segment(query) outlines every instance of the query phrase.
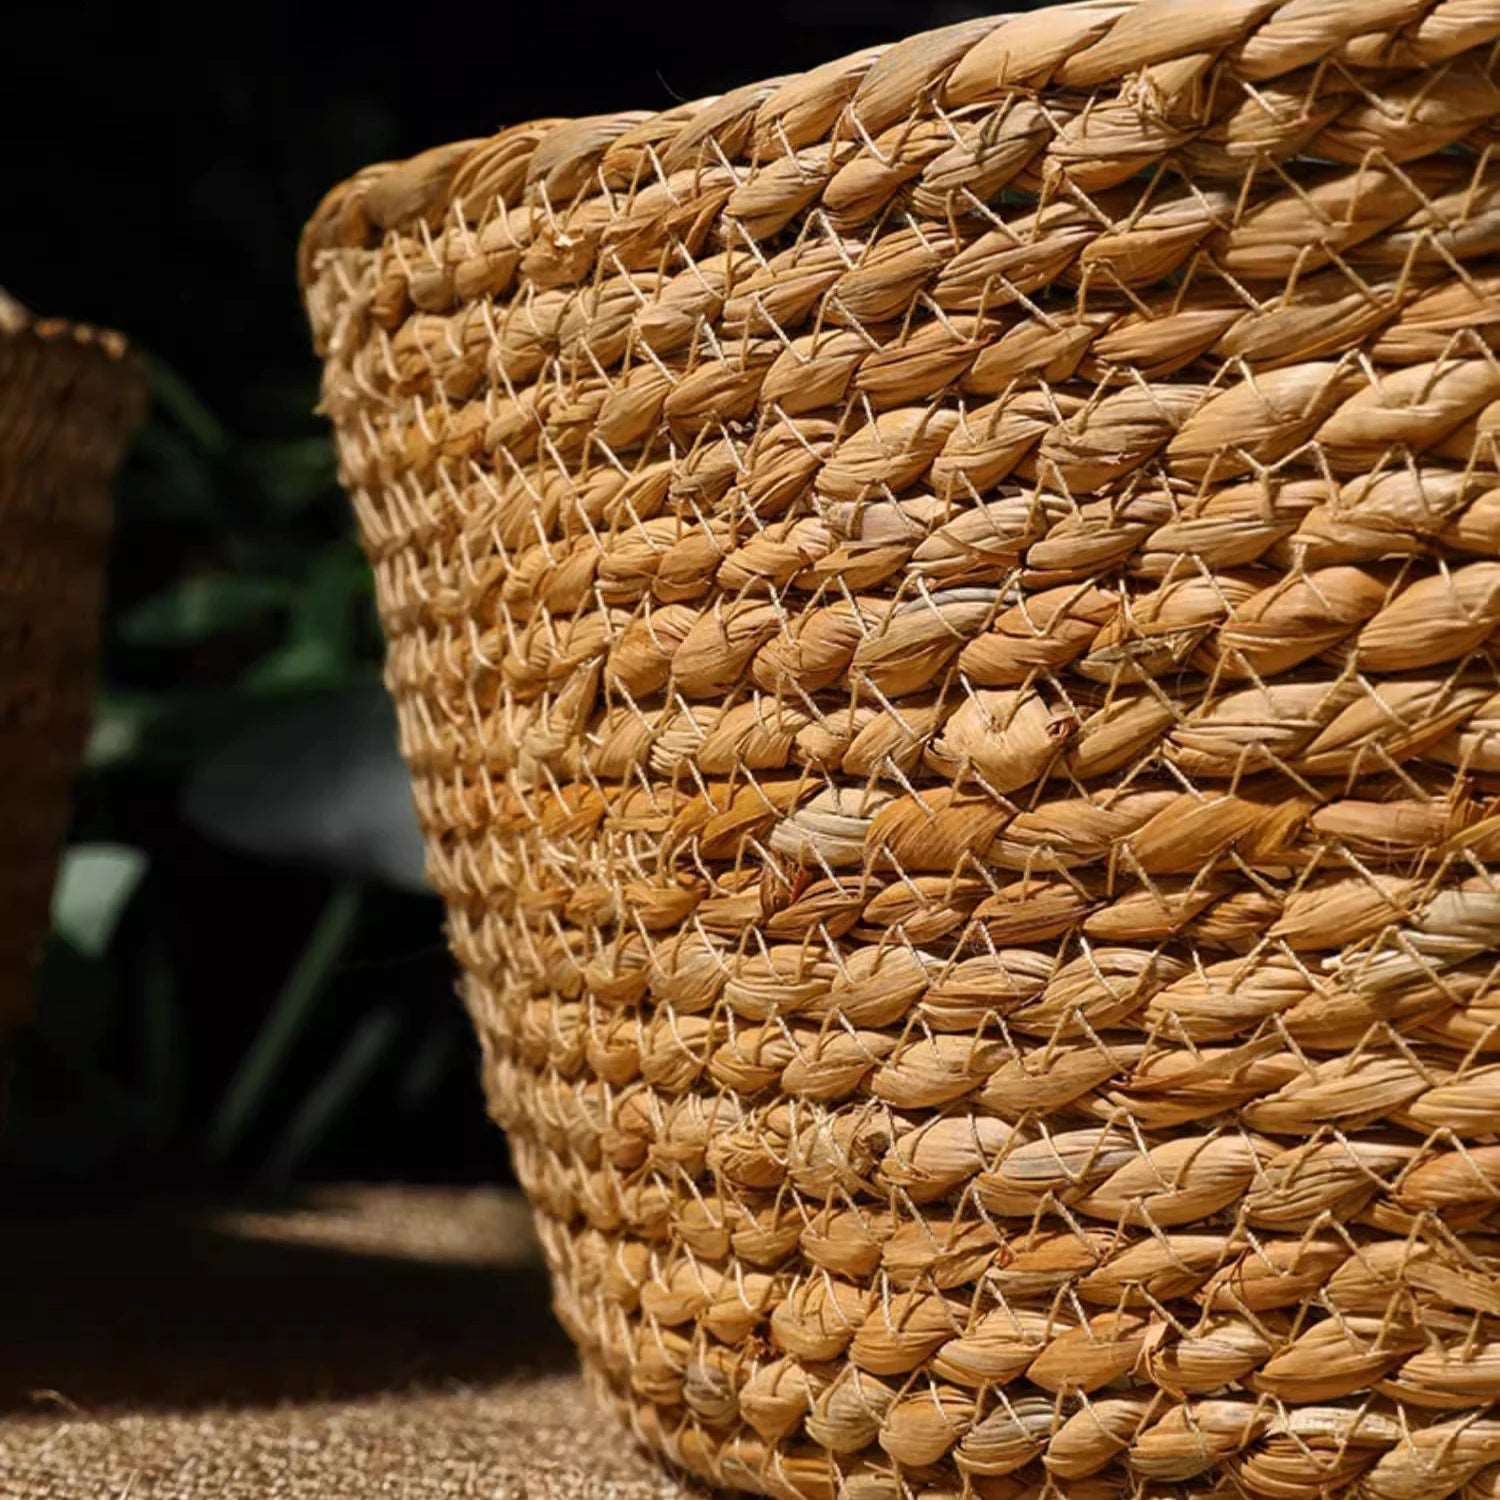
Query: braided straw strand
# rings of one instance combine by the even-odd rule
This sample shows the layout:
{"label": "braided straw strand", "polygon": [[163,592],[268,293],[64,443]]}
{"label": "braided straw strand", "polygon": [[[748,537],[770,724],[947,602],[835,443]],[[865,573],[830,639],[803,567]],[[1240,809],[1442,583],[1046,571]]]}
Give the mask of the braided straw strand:
{"label": "braided straw strand", "polygon": [[305,231],[299,267],[346,486],[375,575],[403,744],[494,1112],[534,1206],[560,1313],[597,1391],[658,1454],[708,1483],[789,1500],[1017,1500],[1042,1495],[1495,1500],[1500,1480],[1500,8],[1486,0],[1091,0],[957,25],[669,111],[537,122],[368,169],[328,194]]}

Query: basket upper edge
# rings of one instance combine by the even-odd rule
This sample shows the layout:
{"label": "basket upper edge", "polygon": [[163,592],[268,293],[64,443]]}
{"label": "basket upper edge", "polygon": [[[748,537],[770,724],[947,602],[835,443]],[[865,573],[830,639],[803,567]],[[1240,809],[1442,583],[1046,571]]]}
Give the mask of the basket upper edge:
{"label": "basket upper edge", "polygon": [[[836,58],[804,72],[755,83],[655,112],[618,110],[590,117],[533,119],[506,127],[496,134],[435,146],[410,157],[369,164],[328,190],[301,232],[297,256],[298,282],[304,297],[316,278],[315,258],[323,251],[371,248],[384,232],[440,223],[462,169],[477,155],[513,144],[524,158],[518,193],[499,196],[505,208],[526,201],[538,179],[568,165],[569,148],[581,155],[590,128],[624,120],[645,133],[662,126],[683,133],[696,124],[721,161],[753,161],[750,149],[724,153],[703,127],[703,117],[758,94],[762,103],[755,119],[775,118],[778,103],[817,77],[846,73],[850,80],[849,106],[856,108],[904,67],[928,73],[923,89],[948,103],[952,76],[966,64],[972,69],[980,54],[995,67],[993,90],[964,94],[965,102],[1018,90],[1035,94],[1054,86],[1092,93],[1151,66],[1202,53],[1243,52],[1257,30],[1305,7],[1306,0],[1075,0],[1037,10],[995,14],[908,35],[892,43]],[[1337,11],[1336,36],[1319,55],[1330,58],[1346,41],[1384,39],[1395,66],[1403,55],[1403,38],[1413,36],[1444,0],[1418,0],[1411,14],[1378,0],[1349,0]],[[1477,36],[1471,28],[1461,50],[1500,39],[1499,6],[1492,25]],[[1261,57],[1246,75],[1262,83],[1279,72]]]}
{"label": "basket upper edge", "polygon": [[123,366],[139,366],[139,354],[126,335],[116,330],[60,317],[39,317],[0,287],[0,338],[16,341],[27,340],[55,346],[71,345],[81,350],[89,350]]}
{"label": "basket upper edge", "polygon": [[[451,185],[465,163],[481,149],[534,136],[530,158],[547,133],[585,127],[630,113],[624,109],[587,117],[542,117],[512,124],[493,134],[435,146],[408,157],[369,164],[334,186],[322,198],[300,235],[297,261],[299,286],[305,294],[315,280],[314,258],[320,251],[369,247],[385,230],[400,230],[431,222],[435,210],[445,209]],[[846,54],[799,73],[740,86],[724,95],[709,95],[662,110],[636,112],[633,122],[645,128],[671,121],[684,127],[703,111],[728,99],[775,85],[782,89],[807,79],[812,73],[830,72],[860,60],[870,63],[894,50],[916,49],[950,33],[967,32],[976,40],[1007,22],[1068,14],[1093,14],[1115,19],[1129,10],[1182,0],[1076,0],[1039,11],[998,13],[943,27],[907,34],[886,45]],[[1262,11],[1276,8],[1283,0],[1229,0],[1230,4],[1257,5]]]}
{"label": "basket upper edge", "polygon": [[[58,317],[38,317],[0,287],[0,350],[10,350],[24,361],[29,349],[31,359],[55,370],[68,372],[64,379],[94,394],[83,398],[94,403],[99,420],[107,422],[114,448],[113,468],[146,417],[150,399],[146,365],[138,348],[122,332]],[[35,389],[22,380],[22,393]]]}

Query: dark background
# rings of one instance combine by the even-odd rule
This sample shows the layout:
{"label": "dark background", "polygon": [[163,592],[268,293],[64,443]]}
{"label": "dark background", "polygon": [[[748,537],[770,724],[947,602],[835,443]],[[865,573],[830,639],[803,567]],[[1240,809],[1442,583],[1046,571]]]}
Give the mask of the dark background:
{"label": "dark background", "polygon": [[365,573],[338,494],[293,273],[296,236],[324,190],[361,166],[534,117],[668,106],[992,9],[984,4],[773,0],[750,7],[554,3],[470,5],[436,0],[426,6],[53,4],[9,8],[0,125],[6,199],[0,214],[0,283],[35,311],[123,329],[150,361],[154,411],[121,479],[98,725],[79,793],[71,869],[40,982],[38,1020],[11,1059],[0,1186],[42,1193],[86,1180],[102,1192],[282,1184],[325,1178],[483,1181],[508,1176],[502,1141],[483,1118],[474,1050],[456,1000],[436,900],[413,889],[404,789],[388,775],[391,750],[378,692],[379,644]]}

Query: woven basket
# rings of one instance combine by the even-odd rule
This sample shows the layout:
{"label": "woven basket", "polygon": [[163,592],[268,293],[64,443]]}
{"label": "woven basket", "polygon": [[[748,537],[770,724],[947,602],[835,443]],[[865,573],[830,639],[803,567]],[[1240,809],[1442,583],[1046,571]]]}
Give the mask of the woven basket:
{"label": "woven basket", "polygon": [[47,929],[52,878],[69,815],[69,793],[86,737],[93,694],[99,611],[111,517],[109,486],[124,446],[143,414],[145,387],[120,335],[32,316],[0,292],[0,830],[0,1035],[30,1012],[32,967]]}
{"label": "woven basket", "polygon": [[493,1102],[536,1210],[562,1314],[597,1384],[653,1447],[709,1482],[808,1500],[1150,1494],[1494,1500],[1500,1486],[1500,362],[1500,6],[1493,0],[1109,0],[957,26],[667,112],[541,122],[367,170],[328,196],[304,236],[302,274],[347,485],[375,568],[403,737]]}

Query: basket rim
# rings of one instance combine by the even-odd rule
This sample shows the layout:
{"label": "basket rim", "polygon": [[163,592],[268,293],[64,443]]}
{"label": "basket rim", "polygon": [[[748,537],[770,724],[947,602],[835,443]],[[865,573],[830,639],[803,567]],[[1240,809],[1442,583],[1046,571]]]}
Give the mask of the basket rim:
{"label": "basket rim", "polygon": [[[926,87],[950,107],[950,76],[980,46],[997,69],[993,87],[982,98],[1014,93],[1037,97],[1060,89],[1091,97],[1150,68],[1203,54],[1232,55],[1298,0],[1225,0],[1209,7],[1177,0],[1069,0],[1035,9],[991,14],[903,34],[886,43],[839,55],[809,68],[652,111],[623,107],[588,116],[536,118],[512,124],[495,133],[433,146],[409,156],[368,164],[329,188],[304,226],[297,251],[297,282],[304,297],[316,279],[316,259],[325,252],[370,248],[386,233],[435,229],[442,224],[464,168],[476,155],[514,146],[519,176],[510,192],[496,192],[497,201],[510,208],[546,195],[547,178],[591,129],[699,128],[715,163],[725,166],[766,160],[749,143],[728,151],[701,123],[704,112],[761,102],[757,117],[776,118],[778,102],[813,77],[848,69],[854,78],[845,113],[878,81],[925,49],[954,49]],[[1440,0],[1421,0],[1418,14],[1396,17],[1378,0],[1346,0],[1339,19],[1342,36],[1377,35],[1396,41],[1423,20]],[[1398,59],[1399,46],[1387,66],[1397,72],[1443,64]],[[1500,39],[1499,11],[1490,32],[1465,42],[1464,50]],[[1068,29],[1085,17],[1094,23],[1070,51]],[[1259,84],[1275,78],[1277,71],[1251,68],[1247,76]],[[964,102],[977,102],[972,78],[964,84]],[[1031,71],[1011,69],[1030,56],[1038,63]],[[1337,55],[1332,42],[1318,54],[1324,62]],[[558,206],[586,193],[569,191],[558,198]]]}
{"label": "basket rim", "polygon": [[[940,27],[904,32],[888,42],[836,56],[810,68],[655,110],[632,109],[628,105],[594,115],[545,117],[516,122],[492,134],[436,145],[407,156],[368,164],[329,188],[303,229],[298,250],[298,284],[305,293],[315,279],[314,258],[319,252],[368,246],[383,232],[433,223],[446,208],[454,179],[473,153],[512,139],[521,144],[531,135],[533,148],[555,131],[585,127],[629,116],[632,126],[649,127],[672,118],[684,125],[704,110],[738,96],[773,85],[780,89],[806,79],[811,73],[864,59],[872,65],[893,49],[911,47],[950,33],[969,32],[974,42],[1007,24],[1095,11],[1116,19],[1132,10],[1163,0],[1069,0],[1035,10],[993,13]],[[538,175],[532,167],[524,178],[523,189],[529,189]],[[1259,10],[1274,9],[1282,0],[1259,0]],[[731,160],[750,160],[744,153],[731,153]],[[1350,4],[1367,4],[1370,0],[1350,0]]]}
{"label": "basket rim", "polygon": [[41,317],[0,286],[0,338],[14,343],[31,342],[55,346],[67,346],[101,355],[110,362],[123,365],[139,365],[139,353],[126,335],[116,330],[60,317]]}

